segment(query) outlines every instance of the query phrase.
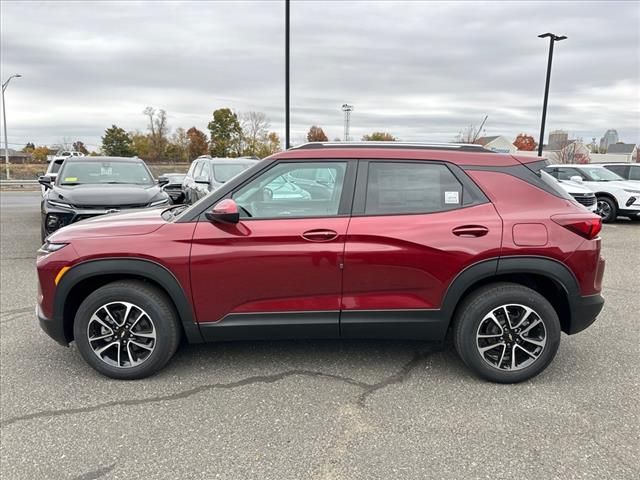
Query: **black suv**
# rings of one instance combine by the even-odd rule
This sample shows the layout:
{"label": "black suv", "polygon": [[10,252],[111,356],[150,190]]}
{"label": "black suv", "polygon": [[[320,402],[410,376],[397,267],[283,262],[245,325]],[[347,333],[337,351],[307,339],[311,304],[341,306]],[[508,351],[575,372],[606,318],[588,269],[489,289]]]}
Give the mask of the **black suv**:
{"label": "black suv", "polygon": [[43,243],[47,236],[65,225],[96,216],[130,209],[167,206],[172,202],[169,195],[161,189],[162,182],[156,184],[150,171],[144,161],[138,158],[114,157],[70,157],[64,161],[56,179],[46,176],[40,177],[38,182],[46,188],[41,205],[41,236]]}

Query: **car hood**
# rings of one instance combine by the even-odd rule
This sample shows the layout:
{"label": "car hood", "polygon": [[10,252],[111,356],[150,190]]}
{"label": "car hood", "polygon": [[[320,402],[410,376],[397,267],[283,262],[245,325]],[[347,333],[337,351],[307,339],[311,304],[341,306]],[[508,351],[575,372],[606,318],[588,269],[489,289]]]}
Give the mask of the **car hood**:
{"label": "car hood", "polygon": [[102,215],[71,224],[53,233],[48,239],[50,242],[65,242],[80,238],[109,237],[119,236],[142,235],[149,234],[155,231],[167,223],[162,217],[162,213],[167,207],[161,207],[163,208],[136,210],[124,213],[119,213]]}
{"label": "car hood", "polygon": [[562,187],[568,192],[574,194],[582,194],[593,193],[592,190],[583,185],[579,183],[567,180],[560,180],[559,182]]}
{"label": "car hood", "polygon": [[640,190],[640,182],[631,181],[625,180],[616,180],[612,181],[600,182],[594,181],[584,182],[589,185],[592,189],[607,190],[607,188],[614,188],[625,189]]}
{"label": "car hood", "polygon": [[120,206],[145,206],[153,200],[158,200],[164,198],[166,194],[156,185],[120,185],[116,184],[100,185],[93,184],[91,185],[63,186],[55,185],[48,195],[49,200],[58,201],[81,207],[86,205],[111,207]]}

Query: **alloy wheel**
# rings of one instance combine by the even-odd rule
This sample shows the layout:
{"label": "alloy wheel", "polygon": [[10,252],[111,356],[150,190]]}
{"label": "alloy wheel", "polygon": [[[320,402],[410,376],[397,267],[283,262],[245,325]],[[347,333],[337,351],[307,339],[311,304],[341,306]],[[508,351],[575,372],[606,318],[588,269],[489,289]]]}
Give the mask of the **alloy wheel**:
{"label": "alloy wheel", "polygon": [[608,219],[611,215],[611,207],[609,203],[605,201],[601,200],[597,200],[597,208],[596,213],[601,217],[604,219]]}
{"label": "alloy wheel", "polygon": [[133,303],[122,301],[117,301],[105,304],[98,308],[91,317],[87,326],[87,336],[89,344],[95,355],[105,363],[111,366],[121,368],[130,368],[140,365],[150,357],[156,346],[156,330],[153,320],[143,309]]}
{"label": "alloy wheel", "polygon": [[478,327],[476,334],[476,344],[478,351],[485,362],[497,369],[505,371],[517,371],[528,367],[538,359],[544,350],[547,339],[547,332],[544,322],[538,313],[529,307],[518,304],[505,304],[494,309],[483,318]]}

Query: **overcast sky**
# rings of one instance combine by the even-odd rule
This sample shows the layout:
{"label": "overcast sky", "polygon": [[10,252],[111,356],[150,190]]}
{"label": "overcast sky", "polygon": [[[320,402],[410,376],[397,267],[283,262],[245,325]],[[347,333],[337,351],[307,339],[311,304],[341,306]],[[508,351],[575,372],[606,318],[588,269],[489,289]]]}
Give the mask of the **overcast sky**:
{"label": "overcast sky", "polygon": [[[437,2],[293,1],[291,11],[291,40],[292,136],[295,143],[302,142],[310,125],[320,125],[331,139],[343,136],[342,103],[353,103],[352,138],[376,130],[388,131],[403,140],[451,141],[466,124],[480,124],[485,114],[489,116],[483,134],[513,136],[522,131],[538,136],[549,41],[536,38],[547,30],[570,38],[556,44],[546,131],[564,129],[588,142],[610,128],[618,129],[622,141],[640,142],[640,1],[566,2]],[[80,139],[95,150],[106,127],[115,124],[129,130],[146,129],[142,110],[148,105],[167,110],[171,128],[196,126],[204,131],[214,109],[228,106],[238,112],[261,111],[267,114],[274,130],[284,137],[284,1],[228,2],[7,1],[1,0],[1,61],[3,82],[9,74],[20,73],[24,78],[14,79],[6,93],[10,148],[21,148],[28,140],[40,145]]]}

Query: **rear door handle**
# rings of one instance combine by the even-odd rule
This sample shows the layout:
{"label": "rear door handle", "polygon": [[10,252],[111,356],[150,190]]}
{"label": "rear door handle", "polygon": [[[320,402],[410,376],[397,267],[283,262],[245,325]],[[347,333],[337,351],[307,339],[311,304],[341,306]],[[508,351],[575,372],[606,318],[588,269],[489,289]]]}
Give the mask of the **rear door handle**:
{"label": "rear door handle", "polygon": [[487,227],[479,225],[465,225],[454,228],[452,231],[452,233],[458,236],[463,237],[481,237],[486,235],[490,231]]}
{"label": "rear door handle", "polygon": [[338,233],[332,230],[324,229],[313,229],[315,230],[310,230],[303,233],[302,236],[306,240],[314,242],[325,242],[333,240],[338,237]]}

